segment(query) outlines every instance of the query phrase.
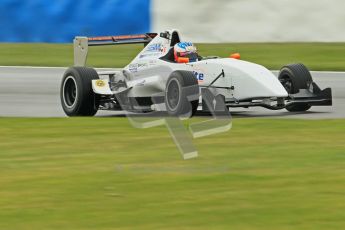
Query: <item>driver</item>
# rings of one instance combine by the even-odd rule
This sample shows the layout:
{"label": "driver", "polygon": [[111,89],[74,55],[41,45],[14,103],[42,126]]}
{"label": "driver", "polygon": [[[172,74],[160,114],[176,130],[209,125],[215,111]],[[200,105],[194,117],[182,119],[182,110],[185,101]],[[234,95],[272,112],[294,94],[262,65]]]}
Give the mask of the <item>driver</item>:
{"label": "driver", "polygon": [[175,62],[180,63],[185,63],[198,61],[198,55],[196,47],[190,42],[180,42],[174,45],[174,56]]}

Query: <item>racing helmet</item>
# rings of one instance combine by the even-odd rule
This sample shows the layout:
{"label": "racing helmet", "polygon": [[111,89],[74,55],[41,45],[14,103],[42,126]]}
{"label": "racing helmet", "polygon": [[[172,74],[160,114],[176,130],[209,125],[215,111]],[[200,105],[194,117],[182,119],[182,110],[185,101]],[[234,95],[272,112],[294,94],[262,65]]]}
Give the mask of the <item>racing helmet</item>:
{"label": "racing helmet", "polygon": [[196,47],[190,42],[180,42],[174,45],[174,54],[175,62],[182,63],[190,62],[194,62],[198,60],[198,55]]}

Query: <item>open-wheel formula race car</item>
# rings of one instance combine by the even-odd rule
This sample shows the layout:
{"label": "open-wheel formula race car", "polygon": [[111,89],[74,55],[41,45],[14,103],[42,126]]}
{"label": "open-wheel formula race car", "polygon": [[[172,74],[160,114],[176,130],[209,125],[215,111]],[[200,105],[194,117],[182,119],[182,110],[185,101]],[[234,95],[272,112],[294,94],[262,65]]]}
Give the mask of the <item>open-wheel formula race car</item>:
{"label": "open-wheel formula race car", "polygon": [[[242,107],[261,106],[273,110],[286,109],[290,111],[305,111],[314,106],[325,106],[332,105],[332,94],[330,88],[321,90],[313,80],[311,74],[303,64],[290,64],[283,67],[280,71],[278,78],[270,71],[263,66],[234,58],[202,57],[196,54],[192,44],[187,42],[182,42],[178,30],[169,30],[159,34],[151,33],[140,35],[93,37],[75,37],[74,42],[74,66],[67,69],[63,77],[61,87],[61,101],[63,109],[68,116],[92,116],[99,110],[122,110],[134,112],[166,111],[169,115],[194,114],[200,104],[203,110],[209,110],[209,104],[204,103],[204,90],[214,95],[213,105],[221,104],[227,107]],[[144,43],[144,48],[127,66],[120,70],[97,71],[93,68],[85,67],[89,46],[131,44]],[[177,52],[176,48],[182,48],[182,52]]]}

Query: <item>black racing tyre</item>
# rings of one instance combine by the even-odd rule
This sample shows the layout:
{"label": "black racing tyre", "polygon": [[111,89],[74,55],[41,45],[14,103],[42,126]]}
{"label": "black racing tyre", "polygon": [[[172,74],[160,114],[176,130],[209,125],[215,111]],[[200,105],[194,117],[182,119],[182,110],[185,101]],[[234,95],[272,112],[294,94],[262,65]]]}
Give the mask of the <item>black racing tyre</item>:
{"label": "black racing tyre", "polygon": [[62,81],[60,91],[60,96],[62,107],[67,116],[91,116],[95,115],[98,110],[99,104],[99,95],[95,94],[92,89],[92,80],[100,79],[97,73],[94,69],[85,67],[71,67],[65,71]]}
{"label": "black racing tyre", "polygon": [[[281,68],[278,78],[281,83],[286,90],[289,94],[294,94],[298,93],[301,89],[308,89],[309,87],[312,83],[313,82],[312,77],[309,71],[305,65],[299,63],[297,64],[290,64],[285,66]],[[294,103],[286,106],[286,109],[291,112],[292,112],[306,111],[312,107],[309,104],[305,103]]]}
{"label": "black racing tyre", "polygon": [[167,110],[168,114],[172,116],[182,116],[189,117],[193,116],[196,112],[198,107],[199,99],[199,87],[197,79],[193,73],[189,71],[173,71],[169,77],[166,84],[165,99],[165,103]]}

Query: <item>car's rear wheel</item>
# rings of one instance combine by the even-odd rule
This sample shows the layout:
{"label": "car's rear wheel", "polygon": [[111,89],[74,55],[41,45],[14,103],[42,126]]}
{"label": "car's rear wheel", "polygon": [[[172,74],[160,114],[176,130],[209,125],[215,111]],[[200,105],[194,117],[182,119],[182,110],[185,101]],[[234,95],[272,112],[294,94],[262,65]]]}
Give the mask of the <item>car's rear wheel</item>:
{"label": "car's rear wheel", "polygon": [[91,116],[95,115],[98,110],[99,104],[99,95],[95,94],[92,89],[92,80],[99,79],[97,72],[94,69],[85,67],[72,67],[67,69],[63,77],[60,90],[60,96],[62,107],[67,116]]}
{"label": "car's rear wheel", "polygon": [[[289,94],[294,94],[298,93],[301,89],[308,89],[312,83],[313,81],[310,73],[306,66],[302,64],[291,64],[284,66],[280,71],[278,78],[281,83],[286,90]],[[288,105],[287,104],[286,109],[291,112],[297,112],[306,111],[312,107],[307,103],[294,103],[292,104]]]}
{"label": "car's rear wheel", "polygon": [[169,77],[166,86],[165,99],[165,103],[167,110],[168,114],[172,116],[184,116],[189,117],[194,115],[197,110],[199,99],[198,100],[199,90],[198,81],[193,73],[189,71],[174,71]]}

